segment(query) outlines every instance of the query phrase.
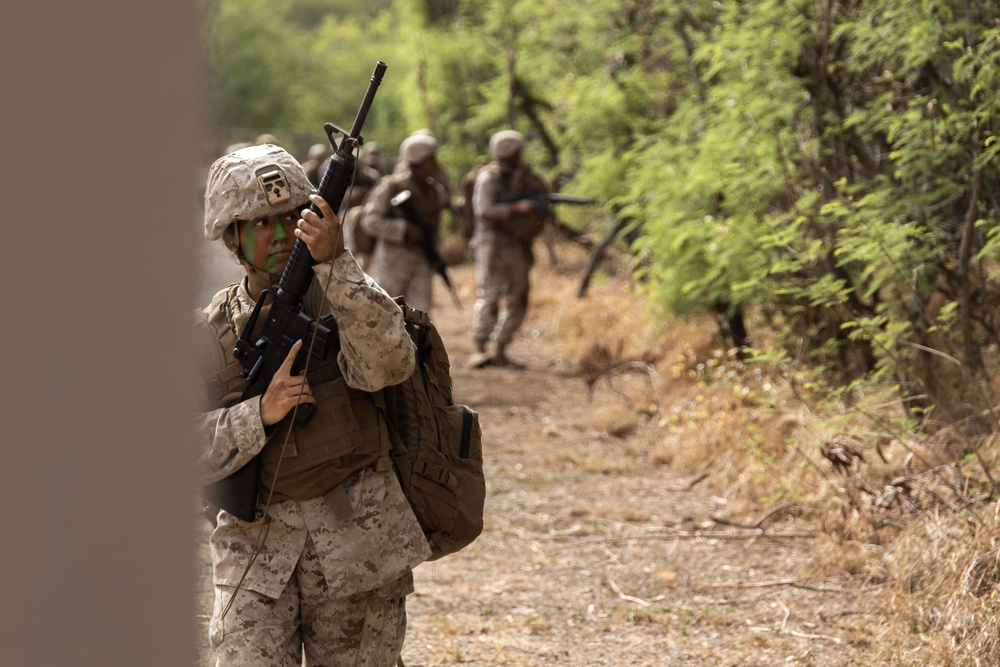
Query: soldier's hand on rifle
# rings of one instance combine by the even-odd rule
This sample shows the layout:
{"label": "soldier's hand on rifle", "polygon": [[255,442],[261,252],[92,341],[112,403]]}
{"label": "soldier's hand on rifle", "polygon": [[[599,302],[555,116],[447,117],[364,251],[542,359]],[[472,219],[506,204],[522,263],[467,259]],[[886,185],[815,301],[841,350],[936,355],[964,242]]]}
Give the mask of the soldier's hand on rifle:
{"label": "soldier's hand on rifle", "polygon": [[300,339],[293,344],[285,360],[275,373],[260,401],[260,410],[261,420],[264,426],[270,426],[279,422],[299,403],[316,403],[313,395],[304,375],[295,376],[291,375],[292,366],[302,344]]}
{"label": "soldier's hand on rifle", "polygon": [[304,210],[300,219],[297,224],[296,236],[304,241],[310,253],[317,263],[329,261],[341,255],[345,249],[341,223],[329,204],[319,195],[314,194],[310,196],[310,201],[320,209],[322,216],[318,215],[310,209]]}

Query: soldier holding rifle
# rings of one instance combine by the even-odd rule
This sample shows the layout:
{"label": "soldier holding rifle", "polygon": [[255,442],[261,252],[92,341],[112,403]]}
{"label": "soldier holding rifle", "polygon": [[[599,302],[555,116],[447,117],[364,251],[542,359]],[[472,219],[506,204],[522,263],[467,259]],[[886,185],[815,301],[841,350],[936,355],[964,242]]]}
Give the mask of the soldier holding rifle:
{"label": "soldier holding rifle", "polygon": [[[489,365],[508,365],[507,347],[524,321],[529,301],[529,275],[534,259],[532,244],[550,214],[549,209],[538,197],[549,193],[549,188],[542,178],[521,160],[524,136],[515,130],[504,130],[492,135],[488,149],[493,161],[481,169],[476,178],[473,197],[474,231],[472,242],[476,266],[477,296],[473,314],[472,337],[477,350],[469,362],[474,368]],[[486,350],[490,339],[495,341],[495,351],[492,355]],[[522,195],[533,192],[534,198]]]}
{"label": "soldier holding rifle", "polygon": [[[404,328],[401,311],[345,250],[336,205],[315,194],[301,165],[281,147],[258,144],[217,159],[210,169],[205,201],[205,235],[210,240],[221,240],[243,265],[247,278],[218,292],[209,306],[196,312],[196,329],[203,343],[199,363],[202,389],[199,423],[202,438],[200,460],[206,483],[217,483],[260,459],[260,500],[251,501],[251,516],[240,518],[226,509],[217,510],[211,540],[216,599],[208,635],[220,666],[284,666],[317,665],[395,665],[406,633],[405,596],[413,590],[412,568],[431,555],[426,540],[386,456],[389,445],[385,424],[369,393],[404,380],[414,369],[414,347]],[[304,242],[311,256],[301,310],[322,324],[329,336],[327,356],[300,375],[295,371],[311,341],[295,341],[261,394],[245,398],[243,377],[231,351],[246,328],[258,329],[249,315],[261,295],[269,294],[298,256],[299,242]],[[303,426],[294,415],[312,404],[316,416]],[[283,304],[276,298],[269,306],[272,313]]]}
{"label": "soldier holding rifle", "polygon": [[[368,195],[361,221],[362,229],[377,240],[368,271],[391,296],[403,296],[407,306],[427,312],[432,308],[432,280],[434,273],[444,271],[437,250],[442,212],[447,207],[449,197],[446,189],[435,177],[439,170],[436,158],[438,144],[434,136],[424,132],[414,132],[400,144],[400,165],[394,173],[382,178]],[[446,271],[441,275],[448,281]]]}

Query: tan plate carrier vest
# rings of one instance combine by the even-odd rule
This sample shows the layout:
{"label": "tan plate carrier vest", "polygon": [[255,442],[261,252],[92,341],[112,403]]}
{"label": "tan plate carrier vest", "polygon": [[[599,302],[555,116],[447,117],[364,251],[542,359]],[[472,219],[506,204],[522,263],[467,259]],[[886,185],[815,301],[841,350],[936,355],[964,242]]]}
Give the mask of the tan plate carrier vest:
{"label": "tan plate carrier vest", "polygon": [[[332,331],[326,360],[310,359],[307,376],[317,407],[315,415],[304,427],[295,426],[291,435],[292,412],[268,431],[273,434],[261,452],[261,498],[267,499],[268,490],[273,490],[272,502],[293,499],[303,500],[327,495],[341,484],[351,473],[373,464],[381,471],[391,470],[389,433],[383,416],[378,409],[374,394],[347,386],[337,361],[340,349],[335,322],[330,315],[319,321]],[[229,324],[226,312],[238,286],[234,285],[227,290],[227,298],[214,308],[208,320],[228,361],[226,366],[216,373],[223,390],[222,408],[233,404],[243,392],[246,380],[239,375],[243,367],[231,354],[238,336]],[[338,507],[336,501],[333,507],[350,512],[350,507]],[[341,494],[341,499],[346,502],[346,494]]]}

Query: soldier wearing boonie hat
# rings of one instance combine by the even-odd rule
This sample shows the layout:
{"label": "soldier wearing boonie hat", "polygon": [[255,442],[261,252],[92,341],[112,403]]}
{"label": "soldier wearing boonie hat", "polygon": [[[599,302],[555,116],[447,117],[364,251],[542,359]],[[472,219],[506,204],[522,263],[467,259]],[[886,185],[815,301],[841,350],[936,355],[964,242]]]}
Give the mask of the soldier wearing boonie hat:
{"label": "soldier wearing boonie hat", "polygon": [[[412,133],[400,145],[400,161],[394,173],[380,180],[366,200],[361,219],[361,229],[375,239],[374,250],[368,267],[372,276],[392,296],[403,296],[408,306],[427,312],[432,308],[433,269],[424,244],[437,247],[442,212],[448,204],[448,192],[436,177],[439,167],[436,158],[439,143],[431,132],[424,130]],[[416,214],[416,219],[407,219],[404,208],[393,204],[393,199],[405,195]]]}
{"label": "soldier wearing boonie hat", "polygon": [[[315,194],[300,164],[281,147],[259,144],[222,157],[210,167],[205,198],[205,237],[223,241],[244,266],[247,278],[218,292],[208,307],[195,311],[201,383],[199,425],[201,479],[205,485],[229,476],[260,453],[263,471],[257,522],[248,523],[218,509],[210,542],[216,599],[208,636],[220,667],[271,664],[370,664],[392,665],[399,657],[405,632],[405,596],[413,590],[412,568],[430,555],[426,540],[390,466],[372,464],[340,474],[350,456],[380,451],[386,440],[370,393],[405,379],[414,369],[414,349],[397,305],[359,266],[342,244],[340,223],[328,203]],[[316,261],[312,283],[302,302],[303,310],[336,332],[328,359],[304,376],[291,374],[291,364],[303,343],[297,342],[263,394],[243,401],[242,367],[230,354],[262,290],[277,283],[296,240],[302,240]],[[298,402],[317,404],[316,417],[305,427],[292,426],[291,413]],[[325,448],[339,451],[337,457],[313,457]],[[303,207],[315,203],[320,213]]]}
{"label": "soldier wearing boonie hat", "polygon": [[[511,364],[505,351],[525,319],[529,298],[529,273],[534,260],[532,244],[549,214],[528,199],[500,200],[506,196],[529,192],[548,193],[549,189],[543,179],[521,160],[524,138],[519,131],[508,129],[494,133],[489,140],[489,153],[494,160],[477,173],[473,193],[474,229],[472,243],[476,265],[477,298],[473,311],[472,337],[477,350],[469,362],[474,367]],[[487,346],[492,339],[496,346],[494,354],[488,353]]]}

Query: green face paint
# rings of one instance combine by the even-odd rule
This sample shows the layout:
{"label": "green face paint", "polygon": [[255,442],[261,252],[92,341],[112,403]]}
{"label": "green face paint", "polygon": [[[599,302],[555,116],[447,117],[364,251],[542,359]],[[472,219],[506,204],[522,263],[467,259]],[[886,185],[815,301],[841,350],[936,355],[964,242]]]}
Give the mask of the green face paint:
{"label": "green face paint", "polygon": [[[296,240],[294,233],[299,215],[297,209],[287,213],[250,221],[240,222],[240,245],[244,258],[253,268],[270,276],[272,285],[280,278]],[[271,287],[263,276],[250,275],[251,282],[260,283],[260,289]]]}
{"label": "green face paint", "polygon": [[[282,268],[287,260],[287,253],[291,251],[291,246],[294,242],[294,229],[295,221],[291,220],[291,228],[286,230],[283,219],[272,219],[270,226],[272,234],[272,246],[266,257],[265,267],[269,269],[280,261]],[[292,243],[288,243],[289,239],[292,239]]]}
{"label": "green face paint", "polygon": [[240,236],[239,241],[243,255],[247,259],[256,266],[255,255],[256,255],[257,231],[255,228],[255,221],[244,221],[240,223]]}

